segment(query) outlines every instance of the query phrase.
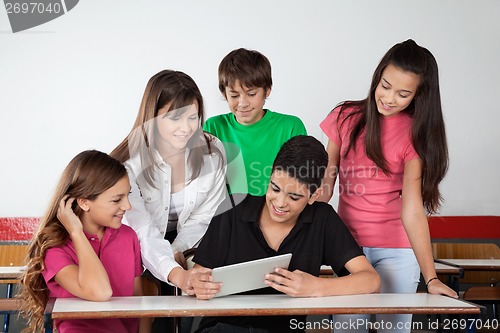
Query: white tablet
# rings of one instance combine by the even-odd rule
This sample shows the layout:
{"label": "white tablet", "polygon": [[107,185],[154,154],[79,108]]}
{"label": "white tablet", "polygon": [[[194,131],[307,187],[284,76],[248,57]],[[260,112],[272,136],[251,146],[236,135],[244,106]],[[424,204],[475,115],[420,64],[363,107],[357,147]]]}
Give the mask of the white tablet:
{"label": "white tablet", "polygon": [[267,287],[264,281],[266,274],[273,273],[275,268],[288,268],[292,255],[291,253],[254,260],[216,268],[212,269],[213,282],[222,282],[222,286],[220,291],[215,297],[238,293]]}

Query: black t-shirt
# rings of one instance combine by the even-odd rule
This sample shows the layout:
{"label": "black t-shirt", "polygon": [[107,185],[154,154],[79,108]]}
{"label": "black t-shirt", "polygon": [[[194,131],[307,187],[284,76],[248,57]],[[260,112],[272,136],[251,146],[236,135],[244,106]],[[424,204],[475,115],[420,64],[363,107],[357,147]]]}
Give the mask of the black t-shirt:
{"label": "black t-shirt", "polygon": [[[288,270],[293,271],[297,269],[318,277],[322,265],[330,265],[335,272],[340,272],[348,261],[363,254],[362,250],[358,245],[333,208],[330,204],[315,202],[311,205],[307,205],[299,216],[296,224],[282,242],[277,252],[269,247],[259,227],[258,220],[265,203],[265,196],[256,197],[250,195],[234,208],[213,218],[207,231],[195,254],[193,261],[201,266],[212,268],[288,253],[292,253],[292,258]],[[290,320],[294,318],[300,321],[305,321],[305,316],[279,316],[267,317],[205,317],[200,324],[200,329],[213,326],[218,322],[224,322],[233,325],[262,328],[277,332],[294,332],[290,328]],[[244,293],[242,294],[268,294],[281,293],[269,287]]]}

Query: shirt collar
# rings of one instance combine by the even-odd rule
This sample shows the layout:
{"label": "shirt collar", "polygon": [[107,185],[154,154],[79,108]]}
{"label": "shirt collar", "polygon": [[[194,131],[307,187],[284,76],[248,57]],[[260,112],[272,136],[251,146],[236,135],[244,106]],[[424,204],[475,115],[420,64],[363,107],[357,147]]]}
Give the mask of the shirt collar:
{"label": "shirt collar", "polygon": [[[154,159],[154,163],[158,166],[167,166],[165,167],[171,168],[171,167],[168,163],[164,161],[159,152],[157,149],[154,149],[153,153]],[[190,151],[189,147],[186,147],[184,156],[188,170],[191,170],[191,166],[190,163],[187,163],[187,160],[189,156]],[[188,177],[188,173],[186,173],[186,177]]]}
{"label": "shirt collar", "polygon": [[[117,233],[119,229],[115,229],[106,227],[104,231],[104,233],[103,237],[101,241],[102,243],[109,239],[109,238]],[[98,240],[98,239],[97,235],[88,233],[84,229],[84,233],[86,237],[89,241],[94,241]]]}

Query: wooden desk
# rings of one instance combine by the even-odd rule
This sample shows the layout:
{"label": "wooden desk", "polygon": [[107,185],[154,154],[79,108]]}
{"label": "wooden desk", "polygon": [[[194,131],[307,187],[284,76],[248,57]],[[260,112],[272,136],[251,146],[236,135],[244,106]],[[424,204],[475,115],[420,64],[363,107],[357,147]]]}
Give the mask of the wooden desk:
{"label": "wooden desk", "polygon": [[20,279],[25,269],[25,266],[0,266],[0,284],[7,284],[6,293],[5,299],[1,299],[0,310],[0,315],[4,315],[3,332],[7,332],[9,327],[10,321],[10,314],[16,312],[19,308],[20,302],[12,299],[13,285],[20,282]]}
{"label": "wooden desk", "polygon": [[445,264],[440,262],[435,262],[435,268],[437,276],[444,276],[442,275],[448,276],[448,280],[447,285],[451,288],[458,294],[460,289],[460,285],[459,280],[463,277],[464,271],[462,268]]}
{"label": "wooden desk", "polygon": [[439,262],[435,262],[435,269],[437,274],[440,275],[454,275],[458,276],[463,275],[463,269],[459,267],[451,265],[449,265]]}
{"label": "wooden desk", "polygon": [[[435,262],[435,269],[437,274],[440,275],[448,275],[452,276],[461,277],[463,274],[463,269],[454,265],[449,265],[439,262]],[[330,266],[323,265],[321,268],[320,272],[320,276],[329,276],[333,275],[333,271],[331,267]]]}
{"label": "wooden desk", "polygon": [[500,259],[436,259],[436,262],[460,268],[464,270],[477,271],[500,271]]}
{"label": "wooden desk", "polygon": [[[11,314],[16,312],[20,310],[21,304],[21,300],[19,299],[13,298],[9,298],[7,299],[0,299],[0,315],[4,315]],[[6,330],[3,331],[7,332]]]}
{"label": "wooden desk", "polygon": [[22,275],[26,268],[25,266],[0,266],[0,283],[14,283],[19,282]]}
{"label": "wooden desk", "polygon": [[236,295],[221,297],[206,301],[200,300],[190,296],[147,296],[113,297],[109,302],[94,302],[73,298],[50,299],[45,312],[46,327],[51,327],[53,319],[129,318],[140,317],[183,317],[206,316],[259,316],[292,315],[369,314],[436,314],[479,315],[483,308],[477,305],[448,297],[423,293],[414,294],[375,294],[323,297],[313,298],[293,298],[286,295]]}

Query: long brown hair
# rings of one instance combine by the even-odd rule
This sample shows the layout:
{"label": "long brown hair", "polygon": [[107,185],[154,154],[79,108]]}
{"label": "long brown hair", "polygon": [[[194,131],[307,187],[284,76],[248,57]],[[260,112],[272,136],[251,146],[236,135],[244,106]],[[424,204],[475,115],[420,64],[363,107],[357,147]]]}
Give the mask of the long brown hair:
{"label": "long brown hair", "polygon": [[441,105],[437,62],[430,51],[416,44],[412,39],[395,45],[384,55],[373,75],[368,97],[364,100],[344,102],[339,113],[339,119],[343,110],[353,107],[359,110],[348,115],[342,123],[351,116],[357,116],[350,137],[349,145],[346,154],[355,147],[356,139],[365,131],[365,146],[367,155],[384,173],[388,174],[387,162],[382,153],[380,131],[380,120],[381,116],[378,112],[374,94],[386,67],[391,64],[405,71],[417,74],[422,78],[412,102],[404,111],[412,117],[412,128],[411,133],[412,143],[423,163],[422,186],[422,196],[425,208],[431,214],[436,212],[440,206],[442,199],[438,186],[444,177],[448,169],[449,159],[445,128]]}
{"label": "long brown hair", "polygon": [[112,151],[111,155],[123,163],[135,154],[139,154],[144,171],[144,177],[149,184],[155,187],[154,178],[155,168],[154,150],[156,146],[156,132],[155,119],[158,115],[159,110],[170,103],[168,112],[175,110],[180,110],[196,102],[198,106],[198,116],[200,120],[199,129],[192,136],[188,142],[187,146],[190,150],[188,158],[188,162],[191,169],[191,180],[199,176],[203,163],[203,155],[214,152],[219,155],[222,162],[222,154],[217,147],[211,145],[212,137],[204,133],[201,128],[204,122],[204,104],[200,90],[192,78],[183,72],[170,70],[164,70],[151,77],[146,86],[138,114],[130,134]]}
{"label": "long brown hair", "polygon": [[[73,198],[83,198],[91,200],[95,200],[97,196],[113,186],[121,179],[127,175],[125,167],[117,160],[102,152],[90,150],[81,153],[72,159],[64,170],[46,211],[40,222],[38,230],[30,242],[27,259],[27,268],[22,278],[22,288],[18,296],[23,300],[21,312],[26,319],[29,325],[25,332],[33,332],[43,329],[43,318],[44,310],[49,298],[49,291],[42,275],[45,266],[44,259],[48,249],[64,245],[69,237],[68,233],[56,216],[60,202],[66,194]],[[75,214],[80,217],[84,213],[74,200],[73,209]]]}

